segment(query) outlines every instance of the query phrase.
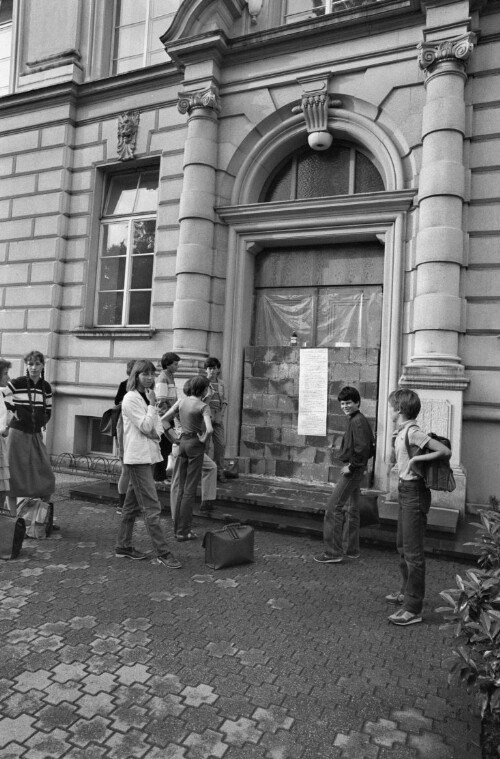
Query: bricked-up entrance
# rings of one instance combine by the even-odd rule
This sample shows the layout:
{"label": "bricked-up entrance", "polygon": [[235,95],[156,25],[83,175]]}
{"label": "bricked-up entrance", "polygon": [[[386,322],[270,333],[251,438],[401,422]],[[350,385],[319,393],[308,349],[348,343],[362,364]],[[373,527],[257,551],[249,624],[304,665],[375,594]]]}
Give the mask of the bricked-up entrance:
{"label": "bricked-up entrance", "polygon": [[329,391],[327,433],[325,437],[297,435],[299,383],[299,348],[287,347],[248,347],[245,351],[245,370],[240,447],[240,456],[248,459],[250,473],[320,482],[336,482],[341,466],[328,447],[333,443],[337,448],[346,425],[346,418],[340,411],[337,395],[342,385],[351,384],[358,388],[362,397],[361,409],[375,430],[378,381],[379,351],[375,349],[352,348],[328,348],[328,387]]}

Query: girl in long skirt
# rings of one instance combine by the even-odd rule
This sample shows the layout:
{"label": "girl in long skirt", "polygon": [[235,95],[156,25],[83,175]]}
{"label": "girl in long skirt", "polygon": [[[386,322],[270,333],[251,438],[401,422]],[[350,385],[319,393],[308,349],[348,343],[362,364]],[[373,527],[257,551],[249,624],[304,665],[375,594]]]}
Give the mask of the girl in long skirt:
{"label": "girl in long skirt", "polygon": [[11,513],[15,515],[17,497],[37,497],[49,503],[55,488],[55,479],[47,450],[44,443],[42,433],[51,417],[52,403],[52,388],[44,378],[45,357],[41,352],[33,350],[25,356],[26,374],[9,381],[5,404],[13,411],[8,440],[8,458],[10,474],[10,487],[8,500]]}
{"label": "girl in long skirt", "polygon": [[0,358],[0,508],[3,508],[7,494],[9,490],[9,473],[7,447],[7,437],[9,432],[8,421],[9,413],[5,404],[2,388],[7,388],[9,377],[8,373],[12,363]]}

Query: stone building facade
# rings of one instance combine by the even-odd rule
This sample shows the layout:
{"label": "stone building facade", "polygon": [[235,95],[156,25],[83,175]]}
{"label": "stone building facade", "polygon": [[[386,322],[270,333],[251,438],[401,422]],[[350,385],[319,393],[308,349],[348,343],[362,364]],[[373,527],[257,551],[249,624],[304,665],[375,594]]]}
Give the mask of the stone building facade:
{"label": "stone building facade", "polygon": [[[125,0],[103,3],[92,0],[2,0],[0,11],[0,352],[20,372],[23,353],[35,347],[48,354],[47,374],[55,389],[55,413],[47,434],[51,453],[110,452],[98,434],[98,420],[112,400],[130,357],[158,358],[169,349],[181,355],[180,377],[196,374],[207,355],[220,356],[228,389],[227,452],[242,457],[249,472],[331,481],[335,477],[325,453],[327,441],[298,436],[295,427],[300,348],[325,347],[329,352],[329,380],[332,397],[344,381],[358,385],[378,437],[373,486],[394,496],[387,394],[399,384],[416,389],[423,400],[422,424],[451,437],[457,490],[442,502],[462,512],[499,494],[500,336],[500,2],[487,0],[194,0],[136,3]],[[330,436],[343,431],[340,417],[328,430]],[[291,332],[297,332],[298,348],[289,350]]]}

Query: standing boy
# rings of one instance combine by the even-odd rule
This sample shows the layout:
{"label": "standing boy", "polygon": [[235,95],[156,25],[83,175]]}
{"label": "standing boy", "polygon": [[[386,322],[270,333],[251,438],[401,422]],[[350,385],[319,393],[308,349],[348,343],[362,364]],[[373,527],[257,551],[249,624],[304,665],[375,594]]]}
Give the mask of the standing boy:
{"label": "standing boy", "polygon": [[359,528],[360,524],[359,507],[360,487],[369,458],[373,455],[373,433],[367,420],[359,410],[361,399],[357,389],[350,386],[344,386],[338,396],[342,411],[348,418],[347,428],[343,437],[338,458],[344,463],[339,478],[329,499],[325,510],[323,536],[325,553],[314,556],[314,560],[320,563],[329,564],[342,562],[344,554],[351,559],[359,558]]}
{"label": "standing boy", "polygon": [[[431,503],[431,493],[422,477],[412,469],[414,463],[434,460],[441,458],[450,458],[451,450],[422,431],[415,421],[421,409],[420,397],[413,391],[408,389],[402,389],[390,393],[389,402],[393,422],[397,424],[394,441],[395,455],[399,471],[398,499],[399,505],[397,536],[397,547],[400,557],[400,567],[402,582],[400,591],[386,596],[386,602],[402,606],[388,618],[391,623],[400,626],[406,626],[422,622],[421,614],[425,595],[425,568],[424,539],[427,521],[427,516]],[[426,446],[430,453],[421,454],[417,452]],[[412,455],[409,457],[406,438]]]}
{"label": "standing boy", "polygon": [[213,456],[210,451],[210,454],[217,466],[217,478],[221,483],[226,481],[224,469],[225,447],[224,415],[227,404],[224,383],[219,378],[221,367],[220,361],[214,357],[208,357],[204,364],[205,370],[210,383],[210,397],[208,401],[210,409],[213,429],[213,434],[212,438],[213,446]]}
{"label": "standing boy", "polygon": [[[161,417],[165,413],[177,402],[177,389],[175,383],[174,376],[181,358],[175,352],[167,352],[162,355],[161,360],[161,364],[162,370],[158,376],[156,384],[156,388],[157,406]],[[167,477],[167,469],[168,457],[172,452],[172,442],[168,435],[168,429],[161,435],[160,445],[160,449],[162,456],[162,461],[154,465],[154,480],[158,482],[164,482]]]}

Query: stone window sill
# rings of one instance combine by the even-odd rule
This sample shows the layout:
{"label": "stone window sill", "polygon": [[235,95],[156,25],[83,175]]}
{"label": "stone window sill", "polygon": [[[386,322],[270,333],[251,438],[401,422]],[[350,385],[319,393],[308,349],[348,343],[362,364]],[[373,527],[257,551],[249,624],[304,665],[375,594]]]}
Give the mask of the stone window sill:
{"label": "stone window sill", "polygon": [[77,338],[90,339],[131,338],[135,339],[140,338],[150,339],[156,334],[156,329],[148,328],[123,328],[125,327],[115,328],[98,327],[96,328],[80,328],[72,330],[71,334],[75,335]]}

